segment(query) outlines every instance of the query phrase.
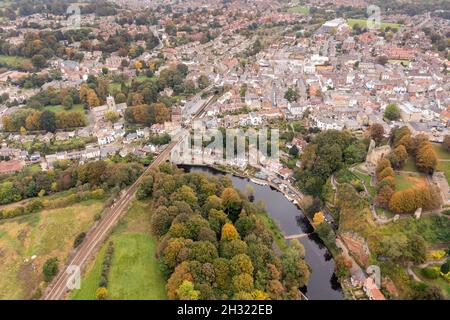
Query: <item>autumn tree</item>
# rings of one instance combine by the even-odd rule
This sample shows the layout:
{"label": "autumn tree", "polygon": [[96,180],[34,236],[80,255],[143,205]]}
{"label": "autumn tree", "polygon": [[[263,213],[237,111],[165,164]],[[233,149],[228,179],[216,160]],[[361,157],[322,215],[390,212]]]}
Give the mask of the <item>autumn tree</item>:
{"label": "autumn tree", "polygon": [[377,175],[377,180],[380,181],[387,177],[393,177],[395,176],[395,172],[394,171],[391,167],[388,167],[384,169]]}
{"label": "autumn tree", "polygon": [[408,158],[408,153],[404,145],[398,145],[388,156],[389,160],[392,165],[393,168],[399,169],[403,167],[405,163]]}
{"label": "autumn tree", "polygon": [[325,217],[323,213],[324,212],[318,211],[320,212],[315,213],[313,219],[313,223],[316,225],[318,225],[324,222],[325,221]]}
{"label": "autumn tree", "polygon": [[437,160],[437,155],[433,147],[430,142],[426,142],[421,144],[418,148],[416,155],[416,165],[419,170],[423,172],[428,174],[432,174],[434,171],[436,167],[438,159]]}
{"label": "autumn tree", "polygon": [[200,297],[200,291],[194,289],[194,285],[191,281],[185,280],[181,284],[176,291],[177,294],[180,300],[198,300]]}
{"label": "autumn tree", "polygon": [[379,206],[383,208],[387,209],[389,208],[389,204],[393,194],[394,194],[394,191],[390,185],[383,185],[379,190],[376,197],[375,198],[375,203]]}
{"label": "autumn tree", "polygon": [[97,300],[105,300],[107,296],[108,293],[107,288],[103,287],[99,287],[96,291],[96,296]]}
{"label": "autumn tree", "polygon": [[222,202],[224,209],[225,213],[226,213],[232,222],[236,221],[238,217],[241,210],[242,201],[238,193],[232,188],[225,188],[221,195]]}
{"label": "autumn tree", "polygon": [[90,108],[94,108],[95,107],[100,106],[100,100],[97,95],[95,91],[94,90],[90,90],[87,95],[87,99],[86,101]]}
{"label": "autumn tree", "polygon": [[385,158],[384,158],[380,160],[379,160],[377,164],[376,171],[376,175],[377,175],[383,171],[385,169],[392,166],[389,160]]}
{"label": "autumn tree", "polygon": [[227,223],[223,225],[221,235],[221,240],[224,241],[229,241],[237,239],[239,239],[239,235],[236,229],[233,224],[229,223]]}
{"label": "autumn tree", "polygon": [[235,275],[244,274],[244,273],[252,275],[254,270],[254,268],[252,264],[252,262],[249,256],[245,254],[238,254],[231,259],[230,264],[230,268],[231,274],[235,276]]}
{"label": "autumn tree", "polygon": [[445,135],[443,141],[442,146],[446,151],[450,152],[450,135]]}
{"label": "autumn tree", "polygon": [[375,123],[369,129],[371,139],[373,139],[376,143],[378,146],[384,137],[384,128],[381,124]]}
{"label": "autumn tree", "polygon": [[117,112],[111,111],[107,111],[104,116],[106,121],[113,123],[117,122],[120,118],[120,116]]}

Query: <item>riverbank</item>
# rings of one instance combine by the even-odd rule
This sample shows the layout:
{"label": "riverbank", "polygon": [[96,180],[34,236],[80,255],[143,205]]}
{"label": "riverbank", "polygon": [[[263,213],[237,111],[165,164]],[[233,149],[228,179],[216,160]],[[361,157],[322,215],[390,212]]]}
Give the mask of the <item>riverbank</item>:
{"label": "riverbank", "polygon": [[342,300],[344,297],[340,283],[334,274],[334,263],[333,256],[321,240],[315,233],[309,234],[314,231],[309,221],[305,216],[299,207],[287,199],[282,191],[268,184],[264,185],[251,181],[255,178],[242,175],[244,174],[237,175],[233,172],[227,172],[220,168],[216,169],[208,166],[179,166],[188,172],[195,172],[204,173],[214,176],[227,176],[232,180],[234,187],[244,192],[248,184],[252,185],[254,191],[255,201],[264,201],[267,213],[279,228],[285,237],[300,234],[308,234],[303,237],[297,239],[305,246],[305,260],[310,265],[312,270],[310,279],[308,285],[301,291],[311,300]]}

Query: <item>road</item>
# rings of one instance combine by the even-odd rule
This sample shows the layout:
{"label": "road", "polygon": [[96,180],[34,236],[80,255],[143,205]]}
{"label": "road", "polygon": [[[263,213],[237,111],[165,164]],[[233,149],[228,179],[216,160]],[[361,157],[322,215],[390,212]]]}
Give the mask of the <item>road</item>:
{"label": "road", "polygon": [[[72,275],[68,271],[73,266],[79,267],[81,271],[86,263],[107,237],[112,228],[116,225],[122,214],[126,212],[131,201],[134,197],[139,185],[147,175],[151,169],[155,168],[168,159],[172,150],[178,143],[181,139],[174,139],[143,173],[110,208],[105,211],[103,217],[98,224],[89,231],[85,239],[73,256],[60,272],[55,277],[42,296],[41,300],[59,300],[64,299],[68,290],[67,285]],[[192,119],[192,121],[200,117],[214,99],[207,99],[203,105],[197,110]]]}
{"label": "road", "polygon": [[116,224],[121,216],[126,210],[130,202],[134,197],[139,185],[151,169],[156,167],[165,161],[168,157],[172,149],[179,141],[174,141],[168,145],[165,149],[144,172],[127,190],[114,205],[105,212],[103,217],[100,221],[94,228],[90,230],[87,236],[70,261],[57,275],[44,293],[42,300],[57,300],[64,299],[67,291],[67,285],[71,275],[67,273],[70,266],[77,266],[81,269],[100,245],[105,239],[114,225]]}

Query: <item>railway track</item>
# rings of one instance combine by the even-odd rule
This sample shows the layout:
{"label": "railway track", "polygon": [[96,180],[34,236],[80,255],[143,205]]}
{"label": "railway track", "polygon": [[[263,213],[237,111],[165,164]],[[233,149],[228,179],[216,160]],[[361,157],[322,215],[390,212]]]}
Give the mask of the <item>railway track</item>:
{"label": "railway track", "polygon": [[74,255],[60,272],[56,276],[45,292],[42,298],[44,300],[57,300],[64,299],[68,289],[68,284],[72,276],[68,271],[74,266],[79,267],[81,270],[85,264],[103,242],[113,227],[118,221],[121,216],[126,210],[130,202],[134,197],[138,187],[151,169],[157,167],[167,159],[172,149],[178,142],[174,141],[162,152],[144,172],[127,190],[119,199],[116,203],[105,212],[103,217],[100,221],[88,234],[86,238]]}
{"label": "railway track", "polygon": [[[69,282],[73,276],[70,272],[74,265],[79,268],[80,272],[91,257],[105,240],[109,233],[119,220],[123,213],[125,213],[131,201],[134,197],[138,187],[151,169],[156,167],[168,159],[173,148],[179,143],[178,139],[169,144],[144,172],[111,207],[106,210],[103,217],[98,224],[91,229],[83,242],[74,254],[56,276],[51,283],[46,289],[41,299],[44,300],[63,300],[67,294]],[[213,96],[205,101],[201,108],[197,111],[191,120],[195,120],[202,116],[205,110],[213,101]]]}

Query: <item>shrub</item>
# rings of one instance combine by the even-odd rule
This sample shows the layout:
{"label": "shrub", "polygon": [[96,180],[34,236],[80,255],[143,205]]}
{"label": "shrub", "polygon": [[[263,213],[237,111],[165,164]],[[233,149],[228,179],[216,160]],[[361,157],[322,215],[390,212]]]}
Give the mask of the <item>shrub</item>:
{"label": "shrub", "polygon": [[440,274],[438,269],[436,268],[424,268],[423,270],[422,268],[422,273],[426,278],[431,279],[436,279],[438,278]]}
{"label": "shrub", "polygon": [[86,236],[86,233],[84,232],[80,232],[82,233],[78,234],[74,241],[73,246],[75,248],[76,248],[82,243]]}
{"label": "shrub", "polygon": [[43,272],[44,280],[49,283],[58,272],[59,270],[58,264],[58,260],[55,256],[54,258],[51,258],[47,259],[43,266]]}
{"label": "shrub", "polygon": [[105,287],[101,287],[96,290],[96,297],[98,300],[102,300],[106,299],[108,291],[107,290]]}

